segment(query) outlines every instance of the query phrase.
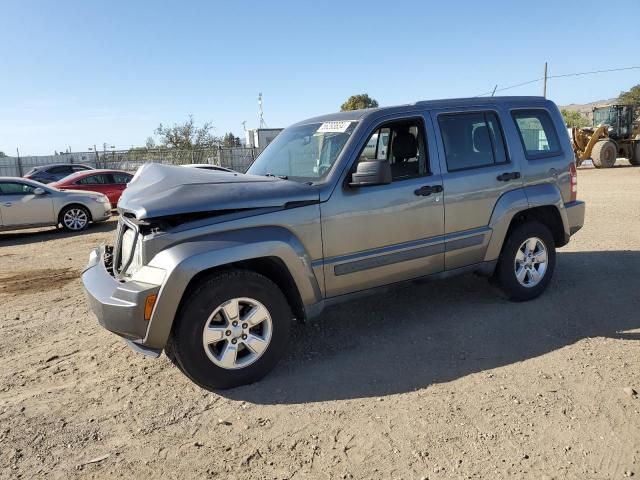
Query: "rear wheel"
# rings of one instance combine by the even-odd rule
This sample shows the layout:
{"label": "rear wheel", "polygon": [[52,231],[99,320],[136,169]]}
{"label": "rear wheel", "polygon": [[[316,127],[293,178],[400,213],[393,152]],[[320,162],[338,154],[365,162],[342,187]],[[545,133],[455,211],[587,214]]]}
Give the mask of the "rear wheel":
{"label": "rear wheel", "polygon": [[203,280],[186,298],[178,315],[170,343],[169,356],[189,378],[202,387],[209,390],[232,388],[257,381],[268,373],[277,363],[287,346],[292,319],[290,308],[282,292],[271,280],[255,272],[243,270],[231,270],[217,273]]}
{"label": "rear wheel", "polygon": [[636,141],[632,146],[632,149],[631,156],[629,160],[632,165],[640,166],[640,141]]}
{"label": "rear wheel", "polygon": [[531,221],[515,227],[505,242],[496,271],[497,278],[503,290],[512,301],[526,301],[537,297],[545,290],[553,274],[556,256],[553,236],[545,225],[536,221]]}
{"label": "rear wheel", "polygon": [[594,146],[592,150],[592,159],[593,163],[596,168],[609,168],[614,166],[617,156],[617,148],[615,143],[610,140],[599,140]]}
{"label": "rear wheel", "polygon": [[89,211],[85,207],[78,205],[71,205],[64,208],[61,212],[59,218],[59,223],[61,223],[64,229],[68,231],[81,231],[87,228],[91,219]]}

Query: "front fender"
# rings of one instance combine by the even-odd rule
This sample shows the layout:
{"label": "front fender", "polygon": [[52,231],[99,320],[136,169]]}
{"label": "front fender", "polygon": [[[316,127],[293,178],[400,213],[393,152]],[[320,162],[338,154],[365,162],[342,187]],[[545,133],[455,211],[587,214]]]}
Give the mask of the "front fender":
{"label": "front fender", "polygon": [[165,281],[158,293],[158,298],[143,343],[151,348],[163,348],[169,336],[173,322],[182,298],[191,280],[199,273],[209,269],[226,265],[236,262],[267,257],[276,257],[287,267],[298,289],[303,304],[307,305],[319,302],[323,297],[312,268],[310,257],[297,237],[284,227],[270,226],[243,229],[213,234],[207,237],[199,237],[197,241],[181,243],[160,252],[150,261],[149,266],[163,269],[167,272]]}

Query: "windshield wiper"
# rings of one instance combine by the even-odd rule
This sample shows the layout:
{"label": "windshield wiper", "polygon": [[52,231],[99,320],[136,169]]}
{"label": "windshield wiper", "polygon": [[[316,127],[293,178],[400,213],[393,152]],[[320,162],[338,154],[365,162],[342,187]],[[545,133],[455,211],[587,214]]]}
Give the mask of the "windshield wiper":
{"label": "windshield wiper", "polygon": [[268,177],[272,177],[279,178],[285,180],[289,179],[288,178],[288,176],[284,175],[275,175],[271,173],[266,173],[265,176]]}

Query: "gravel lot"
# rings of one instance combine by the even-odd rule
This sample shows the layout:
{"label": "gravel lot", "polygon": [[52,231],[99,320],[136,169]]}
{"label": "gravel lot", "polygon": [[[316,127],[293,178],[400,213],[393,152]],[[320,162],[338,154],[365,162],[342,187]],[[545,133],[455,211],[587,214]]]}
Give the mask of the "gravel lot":
{"label": "gravel lot", "polygon": [[579,197],[587,202],[586,227],[559,253],[556,274],[546,294],[526,304],[512,304],[484,280],[471,275],[444,281],[410,285],[386,294],[333,308],[316,321],[296,326],[290,352],[271,375],[260,383],[216,395],[195,387],[163,356],[155,361],[132,353],[122,340],[100,328],[84,302],[79,275],[93,246],[113,238],[115,220],[77,236],[48,230],[0,234],[0,478],[100,478],[119,477],[255,479],[350,478],[550,478],[593,479],[640,477],[640,400],[630,389],[640,390],[640,169],[624,165],[609,170],[579,169]]}

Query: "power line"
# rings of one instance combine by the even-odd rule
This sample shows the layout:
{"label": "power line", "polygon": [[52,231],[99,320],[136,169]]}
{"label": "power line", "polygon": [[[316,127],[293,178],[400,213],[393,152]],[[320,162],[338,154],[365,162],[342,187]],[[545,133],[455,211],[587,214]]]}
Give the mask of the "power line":
{"label": "power line", "polygon": [[[611,69],[597,70],[585,72],[580,72],[557,75],[551,75],[547,77],[547,79],[558,78],[587,75],[620,71],[631,70],[636,69],[640,69],[640,66],[633,66],[629,67],[625,67]],[[544,77],[516,84],[497,89],[477,95],[475,96],[482,96],[489,95],[493,93],[507,90],[543,81]]]}

